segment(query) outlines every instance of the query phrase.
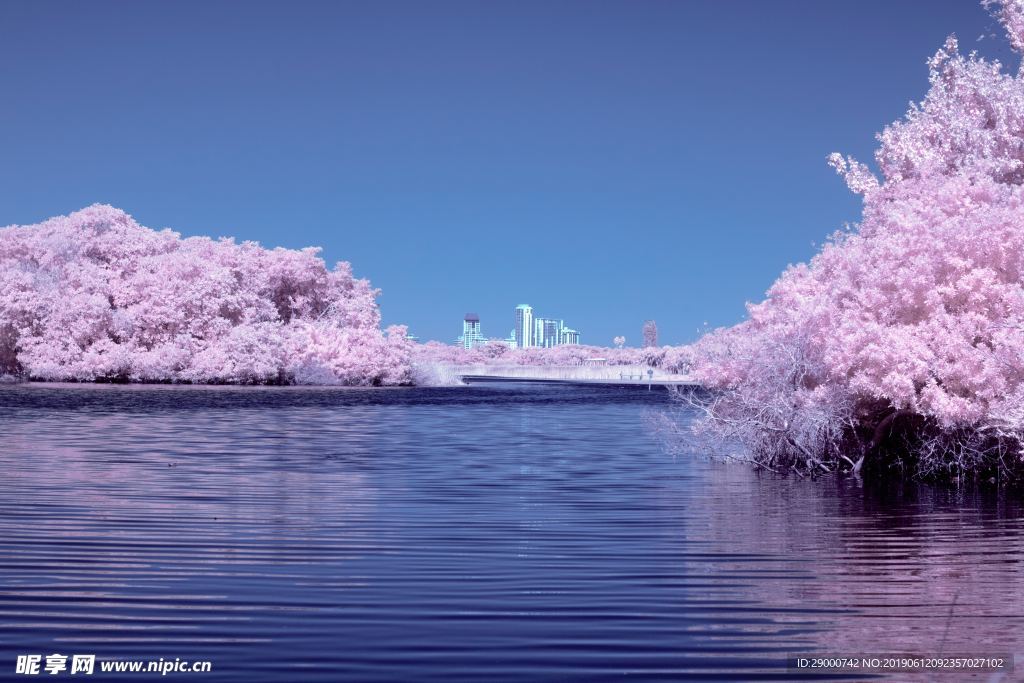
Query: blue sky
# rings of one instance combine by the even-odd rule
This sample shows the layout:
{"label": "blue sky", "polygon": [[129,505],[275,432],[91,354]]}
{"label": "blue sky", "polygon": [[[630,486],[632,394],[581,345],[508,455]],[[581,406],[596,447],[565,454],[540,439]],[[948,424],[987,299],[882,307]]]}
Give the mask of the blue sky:
{"label": "blue sky", "polygon": [[693,340],[700,326],[736,323],[788,263],[806,260],[829,233],[858,218],[859,204],[824,162],[832,150],[870,160],[876,132],[927,90],[926,60],[951,32],[987,56],[1014,60],[994,21],[972,0],[839,1],[391,2],[53,2],[2,0],[0,9],[0,224],[30,223],[101,201],[121,207],[149,227],[256,240],[268,246],[322,246],[328,261],[345,260],[384,291],[380,301],[386,323],[404,322],[420,337],[453,340],[467,311],[479,312],[487,336],[507,335],[516,304],[524,302],[581,330],[584,342],[607,345],[619,333],[636,345],[644,318],[657,319],[663,344]]}

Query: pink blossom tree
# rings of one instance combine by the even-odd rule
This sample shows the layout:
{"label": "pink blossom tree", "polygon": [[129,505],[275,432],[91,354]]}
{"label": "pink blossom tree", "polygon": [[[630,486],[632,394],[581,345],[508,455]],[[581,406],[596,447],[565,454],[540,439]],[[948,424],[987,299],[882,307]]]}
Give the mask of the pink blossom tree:
{"label": "pink blossom tree", "polygon": [[347,262],[328,270],[316,249],[264,249],[256,243],[198,237],[184,239],[169,230],[154,231],[137,224],[129,215],[108,205],[95,206],[35,225],[0,228],[0,372],[44,380],[169,381],[255,383],[407,384],[411,344],[399,327],[382,336],[375,291],[366,280],[355,279]]}
{"label": "pink blossom tree", "polygon": [[642,332],[643,344],[644,347],[657,347],[657,325],[655,320],[646,320],[643,324]]}
{"label": "pink blossom tree", "polygon": [[[1007,473],[1019,471],[1024,463],[1024,85],[1024,76],[1005,73],[999,63],[959,54],[956,40],[951,37],[930,61],[930,88],[923,102],[911,107],[905,118],[881,132],[875,159],[882,178],[852,158],[834,154],[829,161],[864,200],[863,218],[856,230],[836,234],[809,264],[788,268],[742,324],[707,335],[694,349],[695,373],[714,393],[698,429],[741,445],[755,462],[774,469],[822,470],[901,466],[919,474],[956,477],[968,472]],[[1024,48],[1024,1],[992,3],[1016,50]]]}
{"label": "pink blossom tree", "polygon": [[413,354],[414,362],[421,364],[438,363],[450,365],[513,365],[547,367],[568,367],[579,366],[589,359],[602,358],[610,365],[645,365],[671,373],[686,374],[689,370],[693,355],[691,347],[610,348],[582,345],[561,345],[549,348],[533,347],[522,349],[510,349],[502,342],[492,342],[468,350],[460,346],[431,341],[414,347]]}

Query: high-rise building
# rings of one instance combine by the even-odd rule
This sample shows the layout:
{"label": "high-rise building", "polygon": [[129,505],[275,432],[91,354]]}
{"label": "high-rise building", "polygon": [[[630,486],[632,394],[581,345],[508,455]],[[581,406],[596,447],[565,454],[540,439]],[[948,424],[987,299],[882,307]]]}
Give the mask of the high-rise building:
{"label": "high-rise building", "polygon": [[580,335],[578,331],[567,327],[562,326],[560,333],[560,344],[573,345],[578,345],[580,342]]}
{"label": "high-rise building", "polygon": [[482,344],[486,341],[482,333],[480,319],[478,315],[474,313],[467,313],[463,322],[463,333],[457,340],[460,345],[467,349],[470,349]]}
{"label": "high-rise building", "polygon": [[534,333],[533,312],[532,307],[526,304],[519,304],[515,310],[515,323],[514,332],[516,344],[518,348],[528,348],[536,345]]}
{"label": "high-rise building", "polygon": [[552,318],[534,317],[532,306],[521,304],[515,308],[515,325],[508,341],[513,348],[527,348],[536,347],[549,348],[564,344],[579,344],[579,332],[565,326],[564,320]]}
{"label": "high-rise building", "polygon": [[540,347],[549,348],[556,346],[560,344],[561,334],[564,324],[563,320],[544,318],[539,317],[535,319],[535,345]]}

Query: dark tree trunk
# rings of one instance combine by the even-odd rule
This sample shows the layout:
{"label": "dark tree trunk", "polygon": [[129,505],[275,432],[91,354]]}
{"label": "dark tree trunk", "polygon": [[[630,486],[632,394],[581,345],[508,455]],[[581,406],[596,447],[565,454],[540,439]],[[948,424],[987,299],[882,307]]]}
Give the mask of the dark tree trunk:
{"label": "dark tree trunk", "polygon": [[906,409],[894,410],[883,418],[875,427],[872,438],[862,455],[854,465],[852,470],[854,474],[859,474],[863,466],[866,456],[878,449],[891,432],[891,428],[896,418],[905,415],[913,415],[914,411]]}

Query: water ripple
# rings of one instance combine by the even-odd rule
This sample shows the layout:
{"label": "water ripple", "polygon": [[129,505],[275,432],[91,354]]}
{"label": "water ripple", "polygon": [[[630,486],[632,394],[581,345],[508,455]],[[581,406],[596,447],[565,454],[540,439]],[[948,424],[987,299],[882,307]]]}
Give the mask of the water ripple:
{"label": "water ripple", "polygon": [[1013,499],[917,486],[878,492],[844,480],[807,481],[765,476],[745,468],[670,457],[660,449],[643,416],[665,406],[665,393],[641,389],[484,386],[437,390],[48,386],[0,387],[3,478],[0,490],[0,667],[12,666],[16,653],[80,652],[122,658],[211,660],[216,681],[573,680],[788,680],[785,653],[1009,653],[1021,651],[1024,529],[1019,503]]}

